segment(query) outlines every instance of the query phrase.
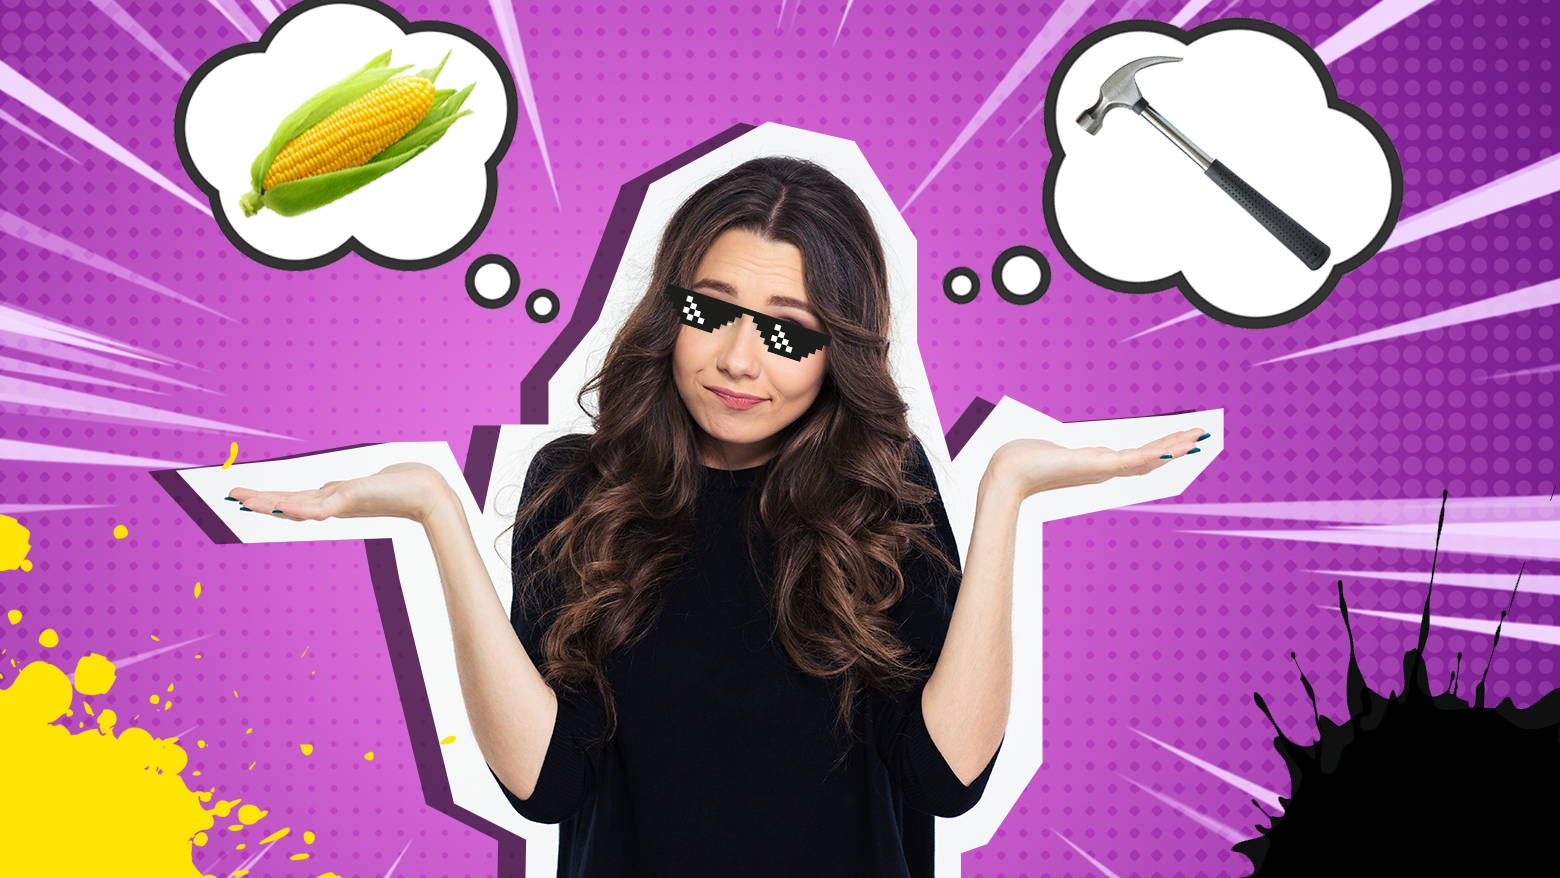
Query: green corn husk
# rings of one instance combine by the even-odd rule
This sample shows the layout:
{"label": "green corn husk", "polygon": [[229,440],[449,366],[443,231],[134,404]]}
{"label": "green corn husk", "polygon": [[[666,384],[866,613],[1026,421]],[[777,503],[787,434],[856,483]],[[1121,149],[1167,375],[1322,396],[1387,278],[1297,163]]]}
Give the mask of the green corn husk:
{"label": "green corn husk", "polygon": [[[451,89],[436,90],[430,110],[410,132],[360,166],[301,179],[264,189],[262,184],[277,154],[290,142],[341,108],[374,90],[411,66],[389,68],[390,51],[386,51],[349,76],[316,94],[281,122],[272,138],[251,165],[251,190],[241,198],[240,204],[245,216],[254,216],[264,206],[283,216],[294,216],[327,205],[395,169],[437,142],[457,118],[472,113],[459,108],[476,83],[458,91]],[[412,74],[433,83],[449,58],[448,52],[438,65]]]}

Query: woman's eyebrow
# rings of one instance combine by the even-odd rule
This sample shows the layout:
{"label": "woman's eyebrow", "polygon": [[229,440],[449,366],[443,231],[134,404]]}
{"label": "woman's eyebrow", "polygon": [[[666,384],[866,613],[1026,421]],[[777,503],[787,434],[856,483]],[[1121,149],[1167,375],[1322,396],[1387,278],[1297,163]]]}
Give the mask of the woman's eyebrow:
{"label": "woman's eyebrow", "polygon": [[[698,280],[692,285],[694,289],[703,288],[715,291],[734,298],[738,295],[735,288],[723,281],[705,278]],[[778,295],[771,295],[767,302],[767,306],[789,307],[798,309],[812,313],[812,309],[807,302],[790,297]]]}

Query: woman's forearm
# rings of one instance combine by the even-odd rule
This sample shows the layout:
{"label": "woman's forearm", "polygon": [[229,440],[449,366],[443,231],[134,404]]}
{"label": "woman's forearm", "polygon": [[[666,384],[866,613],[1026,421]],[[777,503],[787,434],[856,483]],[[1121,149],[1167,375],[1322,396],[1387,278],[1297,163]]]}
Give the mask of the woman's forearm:
{"label": "woman's forearm", "polygon": [[928,732],[951,769],[966,786],[979,776],[994,755],[1005,734],[1011,696],[1012,660],[1012,596],[1017,517],[1022,495],[991,477],[989,470],[979,486],[975,518],[961,584],[943,649],[923,693],[922,708]]}
{"label": "woman's forearm", "polygon": [[534,790],[555,724],[557,696],[544,680],[514,632],[479,555],[459,499],[445,486],[448,498],[435,504],[422,520],[437,561],[452,630],[460,687],[475,739],[487,763],[505,786],[522,799],[529,798]]}

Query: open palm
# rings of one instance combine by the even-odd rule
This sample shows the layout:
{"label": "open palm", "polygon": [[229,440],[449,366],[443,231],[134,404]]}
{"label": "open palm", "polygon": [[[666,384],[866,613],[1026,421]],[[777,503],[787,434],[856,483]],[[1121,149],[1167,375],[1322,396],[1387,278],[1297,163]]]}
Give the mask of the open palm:
{"label": "open palm", "polygon": [[1101,483],[1116,477],[1143,475],[1197,450],[1196,443],[1207,435],[1200,427],[1170,434],[1138,448],[1118,451],[1102,447],[1066,448],[1045,440],[1019,439],[1006,443],[993,454],[990,466],[992,475],[1023,497],[1045,490]]}
{"label": "open palm", "polygon": [[437,503],[449,489],[442,476],[432,468],[420,463],[398,463],[390,466],[371,476],[327,482],[318,489],[292,492],[260,491],[244,488],[233,488],[229,493],[229,498],[240,502],[243,509],[293,520],[323,520],[328,518],[397,517],[423,522]]}

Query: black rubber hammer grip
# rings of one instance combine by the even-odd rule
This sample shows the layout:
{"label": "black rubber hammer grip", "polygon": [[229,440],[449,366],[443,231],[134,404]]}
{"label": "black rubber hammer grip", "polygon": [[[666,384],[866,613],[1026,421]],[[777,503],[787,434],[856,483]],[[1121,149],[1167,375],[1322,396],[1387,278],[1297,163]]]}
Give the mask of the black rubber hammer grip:
{"label": "black rubber hammer grip", "polygon": [[1219,161],[1215,159],[1206,170],[1206,176],[1212,180],[1283,244],[1311,270],[1317,270],[1326,263],[1330,255],[1330,248],[1272,203]]}

